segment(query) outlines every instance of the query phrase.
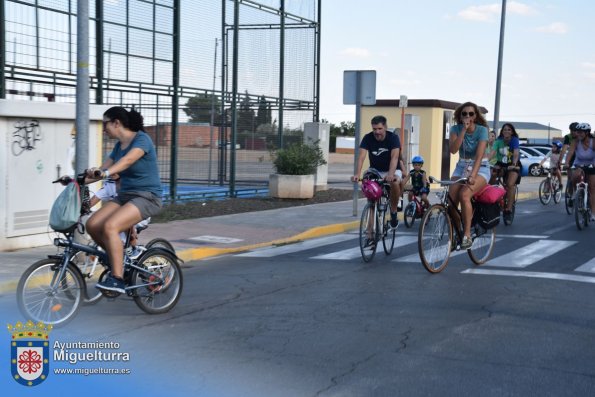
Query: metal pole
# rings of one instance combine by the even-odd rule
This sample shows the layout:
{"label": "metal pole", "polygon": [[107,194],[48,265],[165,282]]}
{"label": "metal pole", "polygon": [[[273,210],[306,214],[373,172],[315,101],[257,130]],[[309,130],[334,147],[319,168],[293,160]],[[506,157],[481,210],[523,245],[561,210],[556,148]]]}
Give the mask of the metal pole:
{"label": "metal pole", "polygon": [[219,158],[218,167],[219,186],[223,186],[225,177],[225,153],[224,153],[227,130],[227,116],[225,108],[227,89],[227,75],[226,71],[228,58],[227,55],[227,42],[228,36],[226,28],[226,1],[221,1],[222,9],[222,18],[221,23],[222,29],[221,33],[222,37],[221,78],[221,116],[219,130],[218,153]]}
{"label": "metal pole", "polygon": [[498,59],[497,76],[496,95],[494,113],[493,129],[496,131],[499,123],[500,103],[501,87],[501,81],[503,54],[505,24],[506,4],[506,0],[502,0],[501,23],[500,29],[499,50]]}
{"label": "metal pole", "polygon": [[235,149],[237,129],[237,114],[238,80],[238,66],[239,24],[239,13],[240,1],[236,0],[234,2],[234,25],[232,71],[232,117],[231,140],[230,167],[230,187],[229,189],[230,197],[236,197],[235,186],[235,169],[236,153]]}
{"label": "metal pole", "polygon": [[177,190],[177,156],[178,134],[178,120],[179,98],[179,80],[180,58],[180,0],[174,0],[174,16],[173,56],[173,83],[172,112],[171,134],[170,169],[170,197],[172,202],[176,202]]}
{"label": "metal pole", "polygon": [[279,68],[280,72],[279,83],[279,117],[278,136],[279,148],[283,148],[283,118],[284,108],[283,110],[284,102],[284,75],[285,53],[285,0],[280,0],[280,49]]}
{"label": "metal pole", "polygon": [[6,86],[5,73],[6,57],[6,53],[5,16],[5,0],[0,0],[0,99],[6,98]]}
{"label": "metal pole", "polygon": [[211,95],[211,107],[210,130],[209,155],[208,181],[208,185],[212,184],[211,183],[212,157],[213,141],[214,131],[215,109],[215,96],[216,76],[217,56],[217,52],[218,40],[219,39],[215,38],[214,64],[213,75],[213,89]]}
{"label": "metal pole", "polygon": [[316,32],[316,48],[315,85],[315,108],[314,121],[319,123],[320,119],[320,90],[321,54],[321,4],[322,0],[318,0],[318,14]]}
{"label": "metal pole", "polygon": [[[359,162],[360,127],[361,121],[360,117],[361,107],[361,102],[360,98],[361,94],[361,72],[357,70],[356,75],[356,106],[355,129],[354,156],[354,170],[353,175],[356,175]],[[358,199],[359,185],[357,181],[353,185],[353,211],[352,215],[357,217],[358,211]]]}
{"label": "metal pole", "polygon": [[89,0],[77,0],[77,69],[76,92],[76,112],[75,127],[76,131],[75,152],[75,172],[80,173],[89,167],[89,155],[88,151],[89,147]]}
{"label": "metal pole", "polygon": [[103,104],[103,94],[104,72],[104,46],[103,23],[104,16],[103,15],[103,1],[96,1],[96,22],[95,26],[96,42],[96,76],[97,80],[96,95],[95,103],[99,104]]}

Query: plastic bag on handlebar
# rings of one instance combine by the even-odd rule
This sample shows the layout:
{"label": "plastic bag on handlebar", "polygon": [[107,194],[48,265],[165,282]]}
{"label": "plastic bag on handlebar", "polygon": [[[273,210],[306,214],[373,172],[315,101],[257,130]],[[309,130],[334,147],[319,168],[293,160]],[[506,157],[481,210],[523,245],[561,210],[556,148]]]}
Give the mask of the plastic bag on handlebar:
{"label": "plastic bag on handlebar", "polygon": [[60,194],[54,203],[51,209],[49,223],[52,229],[58,232],[64,233],[73,231],[77,224],[80,216],[81,204],[80,185],[72,180]]}

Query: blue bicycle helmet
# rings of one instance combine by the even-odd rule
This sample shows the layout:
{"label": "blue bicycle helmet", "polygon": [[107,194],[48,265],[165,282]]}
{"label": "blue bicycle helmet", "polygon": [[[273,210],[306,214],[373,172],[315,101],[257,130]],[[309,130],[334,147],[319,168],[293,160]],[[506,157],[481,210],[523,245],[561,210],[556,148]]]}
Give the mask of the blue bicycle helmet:
{"label": "blue bicycle helmet", "polygon": [[413,163],[411,164],[423,164],[424,162],[424,161],[423,157],[419,156],[414,156],[411,162]]}
{"label": "blue bicycle helmet", "polygon": [[558,140],[554,140],[552,143],[552,145],[554,145],[560,149],[562,148],[563,144]]}

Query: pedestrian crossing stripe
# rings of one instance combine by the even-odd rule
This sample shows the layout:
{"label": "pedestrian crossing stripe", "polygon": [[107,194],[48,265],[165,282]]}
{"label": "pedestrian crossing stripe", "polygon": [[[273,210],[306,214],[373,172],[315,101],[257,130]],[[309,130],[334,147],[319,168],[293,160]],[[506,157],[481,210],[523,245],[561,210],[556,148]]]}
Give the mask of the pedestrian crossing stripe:
{"label": "pedestrian crossing stripe", "polygon": [[472,269],[468,269],[462,272],[464,274],[489,275],[536,278],[571,281],[589,283],[595,283],[595,277],[584,276],[580,275],[566,274],[543,272],[536,272],[513,270],[489,269],[483,269],[476,268]]}
{"label": "pedestrian crossing stripe", "polygon": [[490,266],[516,268],[523,268],[541,260],[573,245],[577,243],[576,241],[546,240],[539,240],[503,255],[494,258],[485,263]]}
{"label": "pedestrian crossing stripe", "polygon": [[[340,260],[344,261],[358,259],[361,254],[360,249],[357,243],[358,235],[351,233],[345,233],[307,240],[298,243],[279,246],[262,248],[233,256],[265,258],[298,252],[342,242],[353,240],[355,244],[351,248],[335,251],[329,253],[312,256],[309,259],[320,260]],[[531,265],[574,245],[578,241],[540,239],[523,247],[499,256],[493,257],[484,264],[484,268],[489,267],[519,269],[523,269]],[[393,262],[420,263],[419,252],[402,257],[398,256],[400,248],[417,243],[417,235],[410,233],[401,233],[395,238],[395,251],[391,257],[386,257]],[[595,273],[595,257],[574,270],[579,272]],[[466,250],[451,251],[451,258],[467,253]],[[519,236],[501,235],[496,238],[496,244],[507,237],[519,238]],[[526,238],[538,238],[543,236],[533,235],[522,235]],[[382,242],[379,242],[378,250],[382,251]],[[493,274],[498,274],[495,268]]]}

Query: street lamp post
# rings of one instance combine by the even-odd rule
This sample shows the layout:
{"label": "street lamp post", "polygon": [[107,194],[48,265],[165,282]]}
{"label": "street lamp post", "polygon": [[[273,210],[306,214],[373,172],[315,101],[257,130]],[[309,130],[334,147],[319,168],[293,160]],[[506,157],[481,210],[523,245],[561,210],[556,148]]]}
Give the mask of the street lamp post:
{"label": "street lamp post", "polygon": [[506,0],[502,0],[501,22],[500,31],[499,48],[498,61],[497,74],[496,95],[494,113],[493,129],[497,130],[499,121],[500,103],[501,85],[502,63],[503,54],[504,36],[505,24],[506,4]]}

